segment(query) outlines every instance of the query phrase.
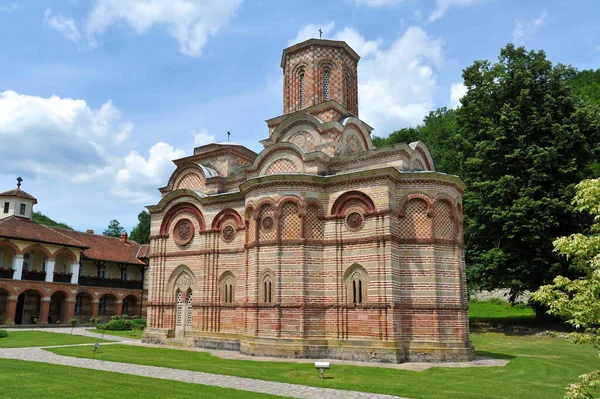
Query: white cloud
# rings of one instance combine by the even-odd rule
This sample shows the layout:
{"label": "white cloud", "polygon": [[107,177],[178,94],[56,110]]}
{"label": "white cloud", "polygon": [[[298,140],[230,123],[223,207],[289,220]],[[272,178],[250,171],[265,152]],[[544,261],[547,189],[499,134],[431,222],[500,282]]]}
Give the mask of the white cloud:
{"label": "white cloud", "polygon": [[70,17],[65,17],[60,15],[52,16],[52,12],[50,8],[45,10],[44,17],[44,22],[47,27],[56,31],[66,38],[76,43],[79,43],[81,39],[80,33],[76,25],[74,20]]}
{"label": "white cloud", "polygon": [[467,92],[467,87],[461,82],[451,84],[450,91],[450,99],[449,106],[454,109],[461,105],[460,100]]}
{"label": "white cloud", "polygon": [[22,94],[11,91],[0,92],[0,158],[3,162],[3,171],[16,173],[22,171],[45,178],[78,181],[87,181],[86,176],[94,175],[108,164],[112,153],[119,142],[123,141],[132,127],[131,122],[121,122],[120,111],[109,101],[96,109],[92,108],[83,100],[63,98],[54,95],[47,98]]}
{"label": "white cloud", "polygon": [[176,148],[164,142],[160,142],[153,145],[149,151],[148,159],[145,158],[136,151],[131,151],[124,159],[124,165],[117,171],[115,182],[115,186],[110,191],[115,195],[134,202],[142,202],[151,200],[153,196],[148,193],[157,189],[156,188],[165,184],[170,174],[174,170],[173,159],[181,158],[186,155],[185,151]]}
{"label": "white cloud", "polygon": [[215,142],[215,135],[213,134],[209,134],[207,130],[202,128],[198,130],[193,132],[194,140],[194,145],[197,146],[202,146],[211,143]]}
{"label": "white cloud", "polygon": [[449,9],[456,7],[462,8],[481,4],[487,0],[436,0],[436,7],[430,15],[428,19],[428,23],[431,23],[443,17]]}
{"label": "white cloud", "polygon": [[335,21],[331,21],[325,24],[309,24],[300,29],[297,34],[296,37],[288,42],[288,46],[296,44],[312,38],[319,38],[319,29],[322,29],[323,38],[327,38],[327,36],[333,29],[335,25]]}
{"label": "white cloud", "polygon": [[2,162],[2,173],[6,175],[24,175],[52,182],[64,181],[90,186],[97,192],[109,191],[116,196],[132,202],[148,201],[159,186],[164,185],[174,167],[171,160],[185,156],[185,152],[162,142],[151,146],[147,160],[134,149],[129,137],[134,129],[133,123],[122,119],[120,110],[109,101],[94,109],[84,100],[52,96],[47,98],[22,94],[11,91],[0,92],[0,158]]}
{"label": "white cloud", "polygon": [[[435,71],[440,68],[443,62],[443,41],[428,35],[421,27],[410,27],[399,37],[389,44],[380,39],[367,40],[357,31],[348,27],[333,33],[334,24],[331,22],[325,25],[331,39],[346,41],[362,57],[359,66],[359,102],[361,118],[375,127],[379,135],[384,135],[401,127],[420,123],[425,115],[434,108],[434,98],[437,88]],[[320,25],[310,24],[299,30],[298,34],[291,44],[305,37],[304,33],[314,31]]]}
{"label": "white cloud", "polygon": [[522,43],[530,39],[548,20],[548,16],[546,12],[543,12],[539,17],[532,19],[528,21],[524,22],[519,19],[515,20],[515,27],[512,33],[512,38],[515,43]]}
{"label": "white cloud", "polygon": [[355,5],[360,6],[364,6],[376,8],[390,6],[391,6],[407,1],[405,0],[354,0]]}
{"label": "white cloud", "polygon": [[434,106],[434,96],[437,89],[435,70],[439,68],[443,61],[442,40],[430,36],[420,27],[409,27],[403,34],[390,44],[384,43],[381,39],[367,40],[355,30],[346,28],[332,36],[339,40],[344,40],[362,56],[359,66],[359,102],[361,118],[375,127],[379,135],[384,135],[403,126],[419,124],[422,119]]}
{"label": "white cloud", "polygon": [[87,19],[87,32],[91,47],[96,47],[96,38],[113,25],[122,21],[134,28],[139,35],[143,34],[155,26],[163,27],[166,31],[178,41],[181,53],[191,56],[200,56],[210,36],[214,35],[232,19],[242,0],[97,0]]}

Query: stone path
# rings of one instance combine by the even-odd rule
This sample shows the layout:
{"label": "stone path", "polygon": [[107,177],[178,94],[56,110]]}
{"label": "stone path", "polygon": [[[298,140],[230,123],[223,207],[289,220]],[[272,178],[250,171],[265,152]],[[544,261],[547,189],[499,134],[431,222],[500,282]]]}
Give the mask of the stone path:
{"label": "stone path", "polygon": [[[478,357],[470,362],[424,363],[415,362],[395,364],[396,363],[373,363],[333,359],[318,359],[318,361],[327,361],[334,365],[349,365],[363,367],[373,367],[415,371],[422,371],[433,367],[440,368],[495,367],[508,365],[509,361],[504,359],[482,357]],[[277,362],[300,363],[313,363],[317,359],[301,359],[245,355],[235,351],[217,350],[213,350],[200,348],[168,346],[142,343],[137,339],[110,335],[106,332],[104,339],[117,341],[138,346],[155,347],[176,350],[181,350],[197,352],[205,352],[224,359],[237,360],[248,360],[258,362]],[[79,327],[73,329],[73,334],[99,338],[103,338],[102,334],[87,332],[85,327]],[[61,333],[71,333],[71,328],[40,328],[35,331],[43,331]],[[33,329],[15,329],[11,331],[30,331]]]}
{"label": "stone path", "polygon": [[388,395],[331,389],[267,381],[238,377],[167,368],[106,361],[91,359],[76,358],[58,355],[39,348],[11,348],[7,349],[0,349],[0,358],[30,361],[77,367],[88,369],[107,371],[140,376],[227,388],[304,399],[390,399],[409,399]]}

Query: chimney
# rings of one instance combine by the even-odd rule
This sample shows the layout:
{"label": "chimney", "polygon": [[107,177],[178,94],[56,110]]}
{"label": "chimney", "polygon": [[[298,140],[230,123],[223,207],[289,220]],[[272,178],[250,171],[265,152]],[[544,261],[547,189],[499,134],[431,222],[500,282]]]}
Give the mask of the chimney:
{"label": "chimney", "polygon": [[126,242],[128,242],[128,236],[127,232],[123,232],[121,236],[121,241]]}
{"label": "chimney", "polygon": [[90,229],[87,229],[86,232],[88,234],[94,234],[94,230]]}

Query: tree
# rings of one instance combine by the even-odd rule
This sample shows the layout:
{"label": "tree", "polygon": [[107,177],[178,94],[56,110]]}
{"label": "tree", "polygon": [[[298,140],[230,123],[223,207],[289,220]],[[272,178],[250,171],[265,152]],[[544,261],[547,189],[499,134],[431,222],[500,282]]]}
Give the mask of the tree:
{"label": "tree", "polygon": [[446,173],[457,174],[459,170],[456,142],[458,131],[458,127],[456,117],[456,111],[452,109],[441,108],[429,113],[424,119],[422,124],[416,127],[404,128],[394,132],[386,138],[374,137],[373,140],[374,145],[378,147],[386,146],[398,143],[408,143],[416,141],[420,141],[424,142],[430,152],[435,164],[437,170]]}
{"label": "tree", "polygon": [[33,219],[36,223],[49,226],[52,227],[56,227],[65,229],[70,230],[74,230],[70,226],[64,223],[57,222],[40,212],[33,212]]}
{"label": "tree", "polygon": [[[600,329],[597,324],[600,319],[600,179],[584,181],[577,185],[577,194],[574,201],[575,209],[580,212],[586,212],[594,216],[594,222],[587,235],[579,233],[556,239],[553,244],[556,252],[572,262],[580,270],[584,273],[584,277],[572,280],[563,276],[556,277],[551,285],[543,286],[531,296],[535,300],[549,307],[549,313],[561,317],[576,328],[584,329],[584,333],[578,332],[570,334],[569,339],[578,344],[591,344],[595,349],[600,351]],[[581,382],[568,386],[566,398],[575,399],[592,399],[594,390],[600,385],[600,370],[596,370],[580,377]]]}
{"label": "tree", "polygon": [[108,228],[103,232],[103,235],[113,237],[120,238],[125,231],[125,229],[121,226],[119,221],[115,219],[114,219],[109,222]]}
{"label": "tree", "polygon": [[554,237],[568,235],[583,228],[583,218],[575,214],[570,202],[574,192],[574,185],[585,178],[586,167],[590,159],[588,138],[597,130],[594,119],[586,109],[578,108],[566,80],[574,73],[572,69],[561,65],[553,66],[542,51],[534,52],[509,44],[501,52],[498,62],[492,65],[487,61],[477,61],[463,72],[464,83],[468,90],[457,111],[458,134],[456,142],[459,170],[468,187],[464,195],[466,258],[470,280],[485,289],[508,288],[513,298],[524,290],[535,290],[559,274],[571,275],[566,262],[554,253],[551,243]]}
{"label": "tree", "polygon": [[151,216],[148,212],[144,210],[138,214],[138,223],[131,231],[130,238],[138,243],[143,244],[148,244],[150,239],[150,230]]}

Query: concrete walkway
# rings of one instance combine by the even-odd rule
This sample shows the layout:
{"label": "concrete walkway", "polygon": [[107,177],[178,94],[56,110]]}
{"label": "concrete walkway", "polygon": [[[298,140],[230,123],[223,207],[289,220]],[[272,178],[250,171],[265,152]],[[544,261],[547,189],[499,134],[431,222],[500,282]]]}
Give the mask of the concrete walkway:
{"label": "concrete walkway", "polygon": [[30,361],[113,372],[132,375],[220,387],[295,398],[310,399],[395,399],[409,399],[388,395],[341,390],[313,387],[230,376],[159,367],[132,364],[70,357],[58,355],[39,348],[11,348],[7,349],[0,349],[0,358]]}

